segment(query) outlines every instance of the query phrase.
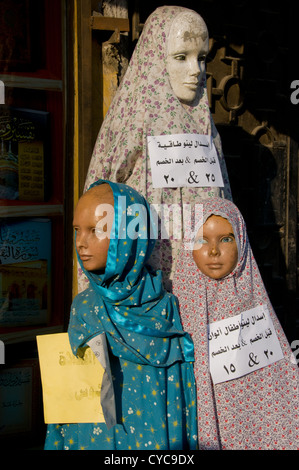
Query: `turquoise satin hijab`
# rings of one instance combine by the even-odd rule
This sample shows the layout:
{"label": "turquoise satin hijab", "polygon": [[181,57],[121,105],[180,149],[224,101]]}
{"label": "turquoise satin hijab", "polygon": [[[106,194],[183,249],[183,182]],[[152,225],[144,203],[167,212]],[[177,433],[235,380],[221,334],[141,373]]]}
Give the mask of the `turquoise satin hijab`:
{"label": "turquoise satin hijab", "polygon": [[97,273],[86,271],[78,257],[82,269],[89,281],[89,288],[78,295],[73,302],[69,328],[69,338],[74,353],[78,354],[78,349],[84,347],[91,338],[104,332],[114,355],[127,359],[133,362],[160,367],[166,367],[178,361],[185,362],[194,362],[193,344],[188,334],[183,331],[179,319],[178,307],[176,298],[164,290],[161,270],[154,271],[146,263],[150,256],[154,246],[157,231],[149,205],[143,197],[129,186],[100,179],[89,188],[105,183],[109,184],[113,192],[114,202],[114,219],[110,237],[109,249],[105,271]]}

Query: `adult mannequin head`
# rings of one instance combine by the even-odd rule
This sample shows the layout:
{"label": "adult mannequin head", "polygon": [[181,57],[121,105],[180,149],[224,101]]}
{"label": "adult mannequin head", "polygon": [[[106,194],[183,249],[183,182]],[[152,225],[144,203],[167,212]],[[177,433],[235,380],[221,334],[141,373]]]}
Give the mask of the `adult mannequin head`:
{"label": "adult mannequin head", "polygon": [[172,24],[168,39],[167,56],[167,71],[169,75],[170,83],[174,93],[183,104],[191,105],[196,99],[200,84],[203,78],[205,71],[205,59],[207,55],[209,46],[208,35],[208,31],[204,20],[196,12],[190,11],[180,13]]}

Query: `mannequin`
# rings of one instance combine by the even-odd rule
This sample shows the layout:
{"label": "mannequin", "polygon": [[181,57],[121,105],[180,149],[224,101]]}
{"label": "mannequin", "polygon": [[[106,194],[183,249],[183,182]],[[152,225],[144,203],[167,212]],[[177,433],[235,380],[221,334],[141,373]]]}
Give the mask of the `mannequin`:
{"label": "mannequin", "polygon": [[[199,449],[260,450],[298,450],[298,440],[299,374],[289,344],[268,296],[251,247],[244,219],[238,208],[230,201],[219,198],[210,198],[203,201],[203,216],[196,226],[198,234],[194,241],[193,249],[186,249],[183,243],[173,283],[173,292],[179,300],[180,315],[184,330],[191,335],[195,350],[194,370],[197,386],[197,410]],[[220,349],[218,342],[215,357],[214,340],[216,336],[224,339]],[[233,327],[228,329],[222,324],[223,320]],[[235,335],[231,345],[225,339]],[[213,340],[213,331],[219,328]],[[246,321],[252,315],[250,325]],[[215,375],[215,364],[219,373]]]}
{"label": "mannequin", "polygon": [[[208,31],[203,19],[194,11],[181,7],[165,6],[155,10],[148,18],[133,54],[127,70],[101,127],[95,145],[87,176],[85,190],[99,178],[128,184],[142,194],[150,204],[158,204],[171,209],[174,204],[179,208],[178,217],[183,227],[184,219],[183,204],[193,204],[213,195],[231,199],[230,187],[219,135],[216,129],[210,112],[207,95],[204,60],[208,52]],[[175,134],[202,134],[212,136],[217,153],[224,183],[223,187],[154,187],[147,141],[147,136],[171,135]],[[169,237],[164,240],[158,239],[150,261],[153,266],[163,270],[165,286],[169,291],[184,228],[175,240],[170,231]],[[87,281],[79,272],[79,289],[85,289]],[[188,75],[188,83],[180,82],[180,75]],[[170,227],[172,222],[172,214],[170,209]]]}
{"label": "mannequin", "polygon": [[[73,224],[76,235],[75,242],[79,263],[90,283],[90,287],[76,296],[72,304],[68,332],[70,344],[74,355],[81,357],[88,345],[101,359],[101,346],[105,352],[105,372],[101,388],[101,403],[106,423],[91,422],[48,424],[45,450],[157,450],[197,450],[196,391],[193,369],[193,345],[188,334],[182,331],[177,303],[175,297],[163,289],[160,271],[154,271],[146,264],[155,243],[150,236],[152,224],[150,209],[144,198],[129,186],[100,180],[94,184],[79,200],[75,210]],[[132,236],[132,224],[135,228],[136,218],[141,236]],[[104,214],[108,206],[113,209],[107,218]],[[109,220],[113,213],[111,227]]]}

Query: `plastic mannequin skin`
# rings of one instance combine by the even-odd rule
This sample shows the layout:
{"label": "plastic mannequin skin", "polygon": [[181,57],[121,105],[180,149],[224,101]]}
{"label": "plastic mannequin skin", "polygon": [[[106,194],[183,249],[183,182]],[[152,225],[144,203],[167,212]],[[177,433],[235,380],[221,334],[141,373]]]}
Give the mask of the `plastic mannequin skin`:
{"label": "plastic mannequin skin", "polygon": [[92,188],[84,194],[79,200],[74,213],[73,226],[76,233],[76,247],[80,258],[84,267],[87,271],[93,271],[102,270],[106,267],[107,256],[109,248],[111,227],[114,215],[113,200],[113,193],[108,184],[103,184]]}
{"label": "plastic mannequin skin", "polygon": [[174,92],[180,101],[184,104],[191,105],[196,99],[201,81],[205,72],[205,59],[208,52],[209,45],[207,28],[201,17],[194,12],[182,13],[174,22],[171,29],[168,42],[167,69],[171,85]]}
{"label": "plastic mannequin skin", "polygon": [[207,220],[203,226],[203,235],[199,237],[196,241],[193,252],[193,258],[197,266],[203,274],[213,279],[221,279],[231,272],[232,272],[236,265],[238,260],[238,250],[232,226],[228,220],[222,217],[216,215],[212,215]]}

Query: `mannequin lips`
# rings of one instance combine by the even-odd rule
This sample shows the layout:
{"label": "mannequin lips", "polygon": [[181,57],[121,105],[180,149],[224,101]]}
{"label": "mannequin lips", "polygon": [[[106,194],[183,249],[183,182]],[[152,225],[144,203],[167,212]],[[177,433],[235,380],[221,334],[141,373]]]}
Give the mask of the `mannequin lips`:
{"label": "mannequin lips", "polygon": [[83,254],[79,255],[79,256],[82,262],[84,262],[89,260],[93,257],[91,255]]}
{"label": "mannequin lips", "polygon": [[194,82],[185,82],[185,86],[194,90],[196,90],[199,84],[198,85],[198,81]]}

